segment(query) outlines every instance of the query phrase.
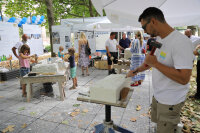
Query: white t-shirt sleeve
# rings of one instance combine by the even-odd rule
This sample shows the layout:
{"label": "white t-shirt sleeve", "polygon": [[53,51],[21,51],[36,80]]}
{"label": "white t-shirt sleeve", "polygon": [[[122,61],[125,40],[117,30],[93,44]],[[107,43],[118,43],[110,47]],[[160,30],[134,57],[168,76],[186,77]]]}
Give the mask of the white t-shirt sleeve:
{"label": "white t-shirt sleeve", "polygon": [[21,42],[17,42],[14,47],[18,49],[21,45]]}
{"label": "white t-shirt sleeve", "polygon": [[105,43],[105,46],[109,47],[109,41],[108,39]]}
{"label": "white t-shirt sleeve", "polygon": [[115,40],[114,38],[114,41],[115,45],[118,45],[116,38]]}
{"label": "white t-shirt sleeve", "polygon": [[192,53],[193,51],[191,45],[192,47],[191,41],[183,39],[185,40],[183,41],[181,41],[181,48],[179,44],[178,46],[176,45],[175,44],[172,50],[172,56],[174,64],[174,67],[177,69],[192,69],[193,67],[193,53]]}

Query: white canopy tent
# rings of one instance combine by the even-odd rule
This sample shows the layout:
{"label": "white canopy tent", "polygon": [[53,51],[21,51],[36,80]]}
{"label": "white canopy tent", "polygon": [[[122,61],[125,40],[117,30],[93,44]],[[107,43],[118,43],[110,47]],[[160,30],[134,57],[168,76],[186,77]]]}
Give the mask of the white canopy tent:
{"label": "white canopy tent", "polygon": [[[65,26],[70,27],[71,31],[70,32],[75,34],[71,36],[75,37],[74,38],[74,46],[77,52],[78,48],[78,45],[79,33],[82,31],[86,33],[86,37],[87,37],[90,44],[94,44],[95,45],[91,47],[92,51],[92,53],[96,52],[96,50],[105,50],[105,41],[109,38],[110,34],[110,32],[133,32],[137,30],[142,30],[142,28],[141,28],[130,26],[119,24],[114,24],[106,17],[93,17],[89,18],[79,18],[65,19],[61,19],[61,24],[63,27],[64,28]],[[119,38],[121,38],[120,36]]]}
{"label": "white canopy tent", "polygon": [[67,24],[72,26],[72,32],[81,31],[81,30],[94,31],[99,31],[116,32],[122,32],[127,31],[132,32],[136,30],[142,30],[141,28],[130,26],[119,24],[114,24],[106,17],[92,17],[88,18],[81,18],[65,19],[61,19],[61,25],[63,25]]}
{"label": "white canopy tent", "polygon": [[103,9],[104,9],[108,18],[112,23],[130,25],[136,27],[140,27],[140,25],[138,21],[139,15],[148,7],[157,7],[162,10],[165,16],[166,20],[171,26],[175,27],[179,26],[196,25],[200,25],[200,0],[138,0],[92,0],[92,2],[94,6],[100,15],[103,15]]}

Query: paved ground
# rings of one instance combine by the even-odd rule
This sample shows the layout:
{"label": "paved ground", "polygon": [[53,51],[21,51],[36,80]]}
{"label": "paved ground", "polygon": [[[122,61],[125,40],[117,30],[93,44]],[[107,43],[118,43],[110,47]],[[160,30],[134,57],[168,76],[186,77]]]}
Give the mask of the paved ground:
{"label": "paved ground", "polygon": [[[39,91],[42,87],[41,84],[34,84],[33,87],[35,96],[29,104],[21,96],[21,91],[19,88],[19,80],[17,79],[10,80],[6,82],[0,84],[0,131],[8,127],[13,127],[10,125],[14,125],[12,132],[17,133],[65,133],[90,133],[93,129],[94,125],[101,123],[105,117],[104,106],[102,105],[77,101],[78,92],[87,90],[91,84],[107,76],[107,70],[98,70],[90,67],[90,76],[82,77],[79,68],[77,72],[78,76],[78,89],[74,90],[67,90],[72,84],[71,79],[67,84],[65,88],[66,97],[64,101],[59,101],[59,95],[58,88],[56,84],[53,85],[55,95],[53,98],[42,96],[38,97]],[[121,126],[137,133],[153,133],[152,123],[150,121],[148,116],[146,116],[150,105],[150,99],[149,95],[152,93],[151,88],[151,72],[147,70],[145,80],[141,86],[135,88],[132,96],[127,107],[128,108],[124,108],[112,107],[112,118],[115,124],[121,125]],[[79,112],[74,118],[69,114],[75,110]],[[141,105],[141,111],[136,111],[137,105]],[[137,118],[136,122],[132,122],[130,118]]]}

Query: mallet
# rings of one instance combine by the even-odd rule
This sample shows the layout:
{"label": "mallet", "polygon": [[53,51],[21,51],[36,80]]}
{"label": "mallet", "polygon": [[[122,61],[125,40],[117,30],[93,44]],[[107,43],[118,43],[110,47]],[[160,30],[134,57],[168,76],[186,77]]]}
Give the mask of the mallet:
{"label": "mallet", "polygon": [[[162,44],[158,42],[154,41],[151,41],[150,44],[152,47],[152,51],[151,49],[150,55],[154,55],[154,53],[156,49],[157,48],[161,48]],[[145,63],[145,67],[148,67],[147,63],[146,65]]]}

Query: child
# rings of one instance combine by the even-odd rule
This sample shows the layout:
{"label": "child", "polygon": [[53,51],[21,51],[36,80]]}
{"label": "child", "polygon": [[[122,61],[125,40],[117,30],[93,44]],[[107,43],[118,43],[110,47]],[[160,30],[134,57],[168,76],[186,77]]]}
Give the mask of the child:
{"label": "child", "polygon": [[76,89],[77,85],[76,70],[75,59],[74,52],[75,54],[75,49],[73,48],[69,48],[68,50],[70,57],[69,56],[68,60],[70,63],[70,74],[73,81],[73,86],[69,89]]}
{"label": "child", "polygon": [[[29,59],[34,56],[36,55],[29,56],[30,54],[30,47],[26,44],[25,44],[23,45],[22,46],[20,50],[19,56],[20,70],[20,76],[22,77],[29,73],[30,71],[30,66]],[[24,84],[22,84],[22,97],[26,97],[26,85]]]}
{"label": "child", "polygon": [[60,46],[59,48],[58,57],[62,58],[63,60],[64,56],[63,50],[64,50],[63,46]]}

